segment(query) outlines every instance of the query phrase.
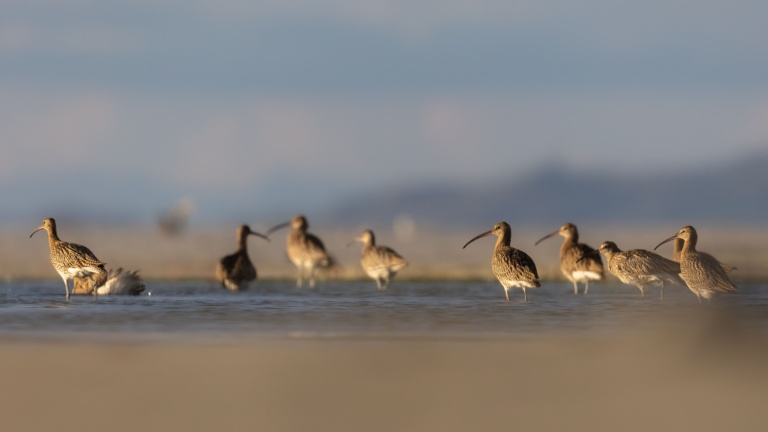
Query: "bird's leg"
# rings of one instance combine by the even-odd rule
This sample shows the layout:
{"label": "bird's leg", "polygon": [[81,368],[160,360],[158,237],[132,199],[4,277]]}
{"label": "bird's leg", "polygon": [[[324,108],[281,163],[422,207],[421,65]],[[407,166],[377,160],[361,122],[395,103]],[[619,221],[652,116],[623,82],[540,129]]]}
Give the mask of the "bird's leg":
{"label": "bird's leg", "polygon": [[661,289],[660,300],[663,300],[663,293],[665,285],[665,283],[663,280],[661,283]]}
{"label": "bird's leg", "polygon": [[66,301],[70,301],[69,300],[70,295],[68,285],[68,281],[66,277],[62,277],[63,280],[65,285]]}
{"label": "bird's leg", "polygon": [[92,274],[88,276],[91,280],[93,284],[93,291],[94,299],[97,299],[98,297],[98,285]]}
{"label": "bird's leg", "polygon": [[696,293],[698,300],[699,304],[701,304],[701,298],[700,294]]}
{"label": "bird's leg", "polygon": [[574,295],[578,295],[578,283],[575,281],[573,281]]}
{"label": "bird's leg", "polygon": [[505,290],[506,300],[508,303],[509,301],[508,288],[504,287]]}
{"label": "bird's leg", "polygon": [[315,275],[314,277],[315,272],[315,268],[313,265],[311,268],[310,266],[309,284],[310,288],[314,288],[315,284]]}
{"label": "bird's leg", "polygon": [[301,288],[303,280],[303,270],[304,272],[303,266],[299,266],[298,269],[298,274],[296,286],[297,288]]}
{"label": "bird's leg", "polygon": [[524,288],[522,288],[524,295],[524,303],[527,303],[527,298],[526,289]]}
{"label": "bird's leg", "polygon": [[589,280],[588,278],[585,283],[584,295],[587,295],[588,292]]}
{"label": "bird's leg", "polygon": [[383,289],[382,284],[382,279],[379,277],[377,277],[376,280],[377,288],[378,290],[382,290]]}

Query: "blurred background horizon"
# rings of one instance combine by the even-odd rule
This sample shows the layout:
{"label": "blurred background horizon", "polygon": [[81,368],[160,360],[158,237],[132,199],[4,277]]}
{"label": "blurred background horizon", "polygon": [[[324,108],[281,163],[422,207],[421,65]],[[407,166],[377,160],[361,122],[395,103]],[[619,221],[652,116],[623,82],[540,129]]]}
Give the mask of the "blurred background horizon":
{"label": "blurred background horizon", "polygon": [[0,26],[0,195],[0,226],[36,226],[44,216],[76,224],[151,226],[173,211],[187,211],[191,226],[281,222],[300,212],[326,226],[408,222],[446,227],[485,226],[502,218],[523,223],[714,223],[728,225],[765,223],[768,209],[768,32],[764,22],[768,5],[759,1],[724,2],[657,1],[620,5],[608,1],[556,2],[488,0],[468,2],[386,1],[352,2],[343,0],[266,2],[220,1],[11,1],[4,2]]}

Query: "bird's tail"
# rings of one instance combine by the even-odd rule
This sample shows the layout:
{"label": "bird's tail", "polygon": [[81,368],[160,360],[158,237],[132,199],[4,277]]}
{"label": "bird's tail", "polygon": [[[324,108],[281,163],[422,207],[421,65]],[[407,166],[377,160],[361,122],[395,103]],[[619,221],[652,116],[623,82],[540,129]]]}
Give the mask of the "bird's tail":
{"label": "bird's tail", "polygon": [[145,290],[145,285],[138,271],[124,271],[122,267],[115,270],[110,270],[106,282],[96,288],[99,295],[115,294],[118,295],[138,295]]}

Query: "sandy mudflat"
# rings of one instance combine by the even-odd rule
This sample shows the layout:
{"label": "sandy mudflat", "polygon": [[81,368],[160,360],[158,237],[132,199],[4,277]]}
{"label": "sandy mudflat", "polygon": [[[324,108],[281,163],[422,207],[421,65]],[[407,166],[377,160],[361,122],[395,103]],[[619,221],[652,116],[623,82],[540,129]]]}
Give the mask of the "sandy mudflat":
{"label": "sandy mudflat", "polygon": [[624,431],[762,431],[768,429],[768,338],[765,334],[712,337],[697,331],[664,336],[641,334],[605,337],[565,336],[464,339],[399,338],[393,339],[310,339],[254,337],[216,341],[204,340],[179,341],[25,340],[14,337],[0,341],[2,430],[89,431],[173,431],[493,431],[497,430]]}

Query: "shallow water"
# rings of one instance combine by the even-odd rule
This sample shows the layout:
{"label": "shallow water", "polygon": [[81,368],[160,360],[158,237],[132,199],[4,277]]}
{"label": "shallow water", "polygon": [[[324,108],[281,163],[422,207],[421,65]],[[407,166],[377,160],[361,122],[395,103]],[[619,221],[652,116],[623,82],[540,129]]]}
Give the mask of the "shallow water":
{"label": "shallow water", "polygon": [[218,338],[230,336],[274,336],[304,338],[347,337],[485,337],[570,332],[600,335],[653,326],[675,325],[701,317],[735,320],[751,329],[768,330],[768,285],[741,285],[738,293],[716,297],[711,304],[699,304],[692,293],[679,287],[666,287],[664,300],[659,300],[659,288],[648,288],[643,299],[636,288],[612,284],[593,284],[588,295],[573,296],[571,284],[549,283],[540,289],[528,290],[528,303],[524,303],[521,290],[510,290],[511,302],[505,302],[503,289],[495,282],[413,282],[397,281],[386,291],[376,291],[374,283],[325,281],[313,289],[297,289],[292,282],[260,281],[246,292],[227,292],[212,282],[198,281],[178,282],[148,281],[146,293],[138,297],[122,296],[73,296],[70,302],[65,301],[61,282],[0,282],[0,336],[67,337],[92,336],[154,338]]}

